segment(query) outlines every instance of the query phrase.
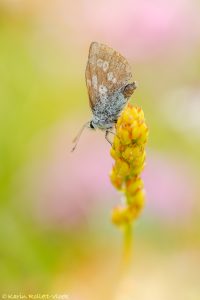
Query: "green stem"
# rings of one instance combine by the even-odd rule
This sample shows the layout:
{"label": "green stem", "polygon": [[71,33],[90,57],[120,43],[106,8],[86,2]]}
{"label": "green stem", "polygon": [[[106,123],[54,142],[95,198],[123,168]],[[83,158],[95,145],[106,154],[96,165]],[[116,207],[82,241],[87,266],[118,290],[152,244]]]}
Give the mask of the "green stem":
{"label": "green stem", "polygon": [[124,237],[123,253],[122,262],[122,267],[123,271],[126,271],[129,267],[131,264],[132,257],[132,253],[133,249],[132,250],[133,244],[132,228],[132,224],[128,223],[129,224],[126,224],[123,231]]}

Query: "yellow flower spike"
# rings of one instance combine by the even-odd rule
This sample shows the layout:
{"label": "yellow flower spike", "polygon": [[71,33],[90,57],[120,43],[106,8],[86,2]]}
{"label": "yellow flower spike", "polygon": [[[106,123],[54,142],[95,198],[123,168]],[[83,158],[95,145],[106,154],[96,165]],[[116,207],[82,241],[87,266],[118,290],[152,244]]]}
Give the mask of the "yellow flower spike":
{"label": "yellow flower spike", "polygon": [[113,146],[111,147],[115,149],[115,151],[119,150],[120,146],[120,141],[118,137],[116,136],[115,135],[113,142]]}
{"label": "yellow flower spike", "polygon": [[119,226],[128,224],[130,225],[140,214],[144,205],[144,193],[143,189],[144,185],[141,177],[141,173],[144,167],[146,154],[145,151],[145,146],[148,136],[148,128],[145,122],[144,114],[142,109],[136,106],[133,106],[129,103],[121,114],[116,125],[116,133],[110,153],[115,162],[110,176],[111,182],[116,188],[124,193],[125,199],[125,205],[114,208],[112,215],[112,222]]}
{"label": "yellow flower spike", "polygon": [[144,114],[143,110],[139,107],[137,108],[138,118],[140,120],[144,120]]}
{"label": "yellow flower spike", "polygon": [[139,177],[136,176],[126,182],[126,194],[129,195],[135,195],[137,191],[142,189],[144,185],[142,179]]}
{"label": "yellow flower spike", "polygon": [[111,218],[113,223],[118,226],[123,226],[132,222],[134,218],[137,214],[137,209],[130,209],[127,207],[119,207],[121,206],[117,207],[113,210]]}
{"label": "yellow flower spike", "polygon": [[123,178],[118,175],[113,169],[110,174],[110,179],[114,187],[119,190],[122,188],[123,180]]}
{"label": "yellow flower spike", "polygon": [[126,160],[130,161],[130,162],[134,160],[134,158],[139,157],[140,157],[143,152],[143,148],[140,146],[135,145],[137,146],[130,145],[132,146],[126,147],[126,148],[122,154],[122,157]]}
{"label": "yellow flower spike", "polygon": [[143,121],[140,126],[140,129],[141,137],[146,136],[147,130],[147,126]]}
{"label": "yellow flower spike", "polygon": [[130,109],[128,108],[127,110],[123,112],[122,119],[123,117],[123,122],[125,122],[127,124],[132,124],[132,123],[134,119],[134,115],[132,114],[130,114]]}
{"label": "yellow flower spike", "polygon": [[134,200],[134,205],[139,209],[143,208],[144,204],[145,195],[143,190],[139,190],[141,191],[138,191],[138,193],[136,193]]}
{"label": "yellow flower spike", "polygon": [[143,136],[142,134],[138,140],[137,139],[137,144],[140,145],[145,145],[147,143],[148,135],[148,128],[146,128],[146,130],[143,134]]}
{"label": "yellow flower spike", "polygon": [[134,162],[134,166],[137,167],[143,166],[145,160],[146,154],[145,152],[141,152],[141,155],[140,156],[136,156]]}
{"label": "yellow flower spike", "polygon": [[126,129],[128,128],[123,128],[121,125],[118,129],[117,127],[118,137],[119,138],[122,145],[125,145],[130,144],[131,141],[130,136],[130,132]]}
{"label": "yellow flower spike", "polygon": [[125,177],[129,175],[130,171],[130,167],[128,163],[120,159],[117,159],[115,167],[116,173],[120,176],[124,178]]}
{"label": "yellow flower spike", "polygon": [[142,109],[136,106],[133,106],[129,103],[122,112],[116,124],[116,134],[114,137],[113,144],[110,153],[114,160],[114,164],[110,175],[110,179],[114,187],[124,195],[124,204],[118,206],[113,209],[111,218],[113,223],[114,224],[122,229],[124,234],[124,239],[123,266],[127,266],[130,262],[132,238],[132,225],[139,216],[143,210],[145,197],[144,190],[144,185],[141,177],[141,173],[145,165],[145,156],[146,158],[145,147],[148,136],[148,128],[145,122],[144,114]]}
{"label": "yellow flower spike", "polygon": [[114,148],[111,148],[110,152],[110,156],[111,155],[113,159],[117,159],[117,157],[118,157],[116,152]]}
{"label": "yellow flower spike", "polygon": [[125,160],[132,161],[134,157],[133,151],[132,147],[126,147],[126,149],[122,152],[122,156]]}
{"label": "yellow flower spike", "polygon": [[137,123],[134,127],[133,125],[132,132],[132,139],[135,140],[139,139],[142,135],[142,130],[141,132],[140,126],[137,126],[140,124]]}
{"label": "yellow flower spike", "polygon": [[141,172],[142,172],[144,168],[144,164],[143,164],[139,166],[135,165],[136,166],[133,165],[130,171],[130,176],[139,176]]}
{"label": "yellow flower spike", "polygon": [[126,195],[127,199],[127,202],[129,206],[131,205],[133,207],[137,208],[137,210],[142,210],[142,209],[144,205],[144,191],[139,189],[135,192],[135,195],[126,194],[128,195]]}

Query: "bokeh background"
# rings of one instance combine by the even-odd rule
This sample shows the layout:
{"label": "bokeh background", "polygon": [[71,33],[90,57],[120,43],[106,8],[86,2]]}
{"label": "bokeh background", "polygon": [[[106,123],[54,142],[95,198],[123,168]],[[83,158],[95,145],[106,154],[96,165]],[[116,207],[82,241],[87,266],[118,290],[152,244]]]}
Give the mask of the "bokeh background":
{"label": "bokeh background", "polygon": [[90,41],[103,42],[118,50],[130,61],[135,79],[139,84],[131,102],[143,107],[150,132],[147,154],[147,163],[143,176],[147,193],[145,210],[135,225],[134,244],[134,260],[130,271],[121,283],[114,284],[115,299],[120,300],[163,300],[167,299],[186,300],[200,299],[200,98],[200,3],[196,0],[154,0],[148,1],[120,0],[80,0],[76,1],[0,0],[0,158],[0,293],[34,293],[67,294],[74,300],[106,299],[104,292],[114,281],[114,275],[120,260],[122,244],[122,234],[110,222],[110,209],[119,203],[121,197],[110,184],[108,175],[113,163],[109,153],[110,147],[101,132],[85,131],[75,152],[71,155],[72,140],[83,123],[91,117],[84,75]]}

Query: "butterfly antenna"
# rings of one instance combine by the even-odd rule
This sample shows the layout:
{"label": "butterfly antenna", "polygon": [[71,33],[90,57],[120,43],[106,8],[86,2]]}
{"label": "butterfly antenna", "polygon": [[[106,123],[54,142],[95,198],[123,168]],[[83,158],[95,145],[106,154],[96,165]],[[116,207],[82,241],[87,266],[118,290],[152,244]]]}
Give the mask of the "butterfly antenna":
{"label": "butterfly antenna", "polygon": [[71,151],[72,153],[75,149],[77,145],[81,135],[83,131],[90,123],[91,122],[88,122],[84,124],[77,135],[73,140],[73,144],[74,142],[75,144],[72,149]]}

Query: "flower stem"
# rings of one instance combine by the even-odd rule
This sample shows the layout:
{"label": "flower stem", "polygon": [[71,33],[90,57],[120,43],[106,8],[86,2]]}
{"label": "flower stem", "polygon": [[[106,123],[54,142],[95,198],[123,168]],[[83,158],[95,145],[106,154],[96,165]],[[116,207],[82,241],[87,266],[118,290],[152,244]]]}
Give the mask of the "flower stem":
{"label": "flower stem", "polygon": [[132,227],[133,227],[131,223],[126,223],[123,229],[123,246],[122,263],[122,268],[123,272],[130,268],[132,258],[133,244],[133,237],[132,233],[133,233]]}

